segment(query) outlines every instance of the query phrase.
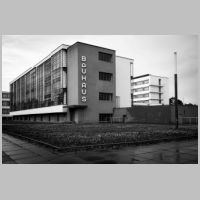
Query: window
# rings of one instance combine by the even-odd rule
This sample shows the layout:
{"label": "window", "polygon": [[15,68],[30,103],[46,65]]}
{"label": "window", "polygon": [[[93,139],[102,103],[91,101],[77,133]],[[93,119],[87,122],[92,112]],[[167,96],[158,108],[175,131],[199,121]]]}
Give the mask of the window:
{"label": "window", "polygon": [[148,91],[149,89],[149,87],[142,87],[144,88],[139,88],[132,90],[135,92]]}
{"label": "window", "polygon": [[10,102],[8,101],[2,101],[2,106],[10,106]]}
{"label": "window", "polygon": [[111,62],[112,60],[112,54],[105,53],[101,52],[99,52],[99,60],[107,62]]}
{"label": "window", "polygon": [[102,113],[100,114],[99,115],[99,122],[110,122],[112,118],[112,114],[110,113]]}
{"label": "window", "polygon": [[41,65],[37,67],[37,95],[38,103],[38,107],[42,107],[43,101],[43,90],[44,84],[43,85],[44,80],[43,82],[44,78],[43,80],[44,74],[43,72],[44,68],[43,70],[43,65]]}
{"label": "window", "polygon": [[2,98],[10,98],[10,97],[9,93],[3,93],[2,96]]}
{"label": "window", "polygon": [[141,94],[137,95],[134,95],[134,98],[142,98],[149,97],[149,94]]}
{"label": "window", "polygon": [[2,114],[9,114],[9,109],[2,109]]}
{"label": "window", "polygon": [[112,101],[112,98],[113,94],[111,93],[104,93],[100,92],[99,95],[99,100],[110,101]]}
{"label": "window", "polygon": [[110,81],[112,80],[112,73],[99,72],[99,80]]}
{"label": "window", "polygon": [[149,82],[148,78],[147,80],[135,82],[131,83],[132,87],[134,84],[135,86],[139,85],[148,84]]}
{"label": "window", "polygon": [[143,101],[134,101],[134,103],[143,103],[148,104],[149,102],[149,100],[145,100]]}

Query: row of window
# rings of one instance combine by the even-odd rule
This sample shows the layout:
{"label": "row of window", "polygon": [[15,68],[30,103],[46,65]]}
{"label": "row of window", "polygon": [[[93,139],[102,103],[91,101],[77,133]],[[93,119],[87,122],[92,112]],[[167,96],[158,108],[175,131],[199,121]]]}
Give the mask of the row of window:
{"label": "row of window", "polygon": [[[14,116],[14,120],[26,120],[31,121],[29,120],[36,121],[49,121],[50,123],[51,119],[51,115],[45,115],[47,116],[43,115],[45,116],[41,115],[40,116],[32,115],[34,116],[27,115],[29,116]],[[111,113],[100,113],[99,116],[99,122],[111,122],[113,114]],[[55,119],[56,116],[56,120],[56,121],[60,121],[60,117],[62,116],[58,115],[54,115],[55,117],[53,117],[54,121]],[[6,114],[8,113],[3,113]]]}
{"label": "row of window", "polygon": [[150,100],[144,100],[142,101],[134,101],[134,103],[147,103],[148,105],[149,101]]}
{"label": "row of window", "polygon": [[[149,103],[149,100],[141,100],[139,101],[134,101],[134,103]],[[155,102],[153,103],[157,103],[161,104],[162,102],[162,100],[160,99],[158,100],[152,100]]]}
{"label": "row of window", "polygon": [[137,95],[134,95],[134,98],[142,98],[149,97],[149,94],[141,94]]}
{"label": "row of window", "polygon": [[142,81],[134,82],[131,83],[131,86],[135,86],[139,85],[148,84],[149,82],[148,78],[147,80]]}
{"label": "row of window", "polygon": [[148,91],[149,89],[149,87],[143,87],[141,88],[133,89],[132,92],[137,92]]}
{"label": "row of window", "polygon": [[14,116],[13,118],[14,120],[18,120],[33,121],[42,121],[40,122],[45,121],[47,121],[52,122],[50,121],[54,122],[55,118],[57,122],[58,120],[58,122],[62,120],[63,116],[58,114],[54,114],[56,115],[35,115],[19,116]]}

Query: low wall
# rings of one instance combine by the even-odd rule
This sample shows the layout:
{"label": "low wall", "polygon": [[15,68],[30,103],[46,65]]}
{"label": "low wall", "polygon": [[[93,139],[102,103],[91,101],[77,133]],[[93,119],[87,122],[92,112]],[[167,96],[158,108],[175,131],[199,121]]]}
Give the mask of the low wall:
{"label": "low wall", "polygon": [[[145,123],[166,124],[174,124],[175,122],[175,110],[174,106],[165,105],[167,106],[161,105],[163,106],[136,106],[125,108],[115,108],[114,110],[113,117],[117,119],[122,118],[121,122],[125,117],[125,122],[140,123]],[[198,107],[196,106],[179,106],[178,109],[179,118],[179,122],[185,124],[186,122],[191,123],[197,124],[198,111]]]}

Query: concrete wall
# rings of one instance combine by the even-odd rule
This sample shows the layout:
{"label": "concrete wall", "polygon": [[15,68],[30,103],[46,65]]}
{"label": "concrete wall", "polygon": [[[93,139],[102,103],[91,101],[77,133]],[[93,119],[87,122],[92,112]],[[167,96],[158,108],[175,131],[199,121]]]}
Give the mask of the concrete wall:
{"label": "concrete wall", "polygon": [[[79,63],[78,72],[78,106],[88,106],[84,108],[77,108],[75,112],[76,121],[81,123],[98,122],[99,120],[99,113],[113,113],[113,109],[115,106],[116,87],[115,86],[116,77],[115,68],[115,51],[108,49],[95,46],[89,45],[82,43],[77,43],[78,51],[78,59]],[[87,92],[86,96],[87,100],[86,102],[82,102],[82,93],[81,95],[82,87],[82,82],[81,75],[82,77],[81,68],[82,63],[81,59],[83,55],[86,57],[86,66],[87,71],[86,75],[87,79],[86,83],[87,85]],[[113,93],[113,97],[112,101],[99,101],[99,92]],[[102,52],[112,54],[112,62],[107,62],[99,60],[98,55],[99,52]],[[112,73],[112,81],[105,81],[99,80],[99,72],[103,72]],[[76,118],[76,112],[78,116]]]}
{"label": "concrete wall", "polygon": [[67,104],[70,105],[78,105],[78,69],[78,51],[77,44],[75,44],[69,47],[67,51],[67,64],[68,68],[67,75],[68,78],[67,79],[68,83],[67,84],[68,86],[67,91]]}
{"label": "concrete wall", "polygon": [[[184,124],[191,123],[195,123],[197,122],[198,112],[198,107],[196,106],[178,106],[178,114],[179,122],[182,123],[186,123]],[[175,107],[173,106],[169,107],[171,108],[171,122],[174,123],[175,123]]]}
{"label": "concrete wall", "polygon": [[[116,118],[120,118],[119,117],[123,118],[123,115],[126,115],[126,122],[139,123],[146,123],[167,124],[174,124],[175,122],[174,106],[170,106],[166,105],[167,106],[135,106],[127,108],[115,108],[114,111],[114,115],[112,115]],[[184,124],[187,123],[197,123],[198,111],[198,107],[196,106],[179,106],[178,111],[179,109],[179,122]],[[184,118],[183,119],[183,120],[180,119]]]}
{"label": "concrete wall", "polygon": [[140,123],[148,123],[169,124],[170,122],[170,108],[167,106],[135,106],[132,108],[128,108],[127,110],[129,118],[130,117],[129,121]]}

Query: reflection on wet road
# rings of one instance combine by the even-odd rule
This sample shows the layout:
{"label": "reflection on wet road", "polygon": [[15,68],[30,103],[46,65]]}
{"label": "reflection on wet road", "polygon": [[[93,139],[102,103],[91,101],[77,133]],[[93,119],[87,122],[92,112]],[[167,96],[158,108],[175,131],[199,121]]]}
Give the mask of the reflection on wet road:
{"label": "reflection on wet road", "polygon": [[85,163],[108,164],[116,164],[114,163],[123,164],[180,164],[193,164],[198,163],[198,140],[190,140],[188,141],[178,141],[168,142],[150,145],[120,147],[120,149],[115,148],[115,149],[102,150],[90,151],[85,151],[70,153],[66,154],[66,153],[59,157],[59,159],[52,160],[52,163]]}
{"label": "reflection on wet road", "polygon": [[70,152],[55,152],[50,149],[13,137],[3,133],[2,142],[2,148],[3,152],[2,157],[2,162],[6,164],[12,164],[17,163],[26,164],[87,164],[85,163],[92,164],[198,164],[198,141],[197,139],[185,141],[178,141],[166,142],[155,144],[143,145],[137,146],[115,147],[111,149],[104,149],[84,151]]}

